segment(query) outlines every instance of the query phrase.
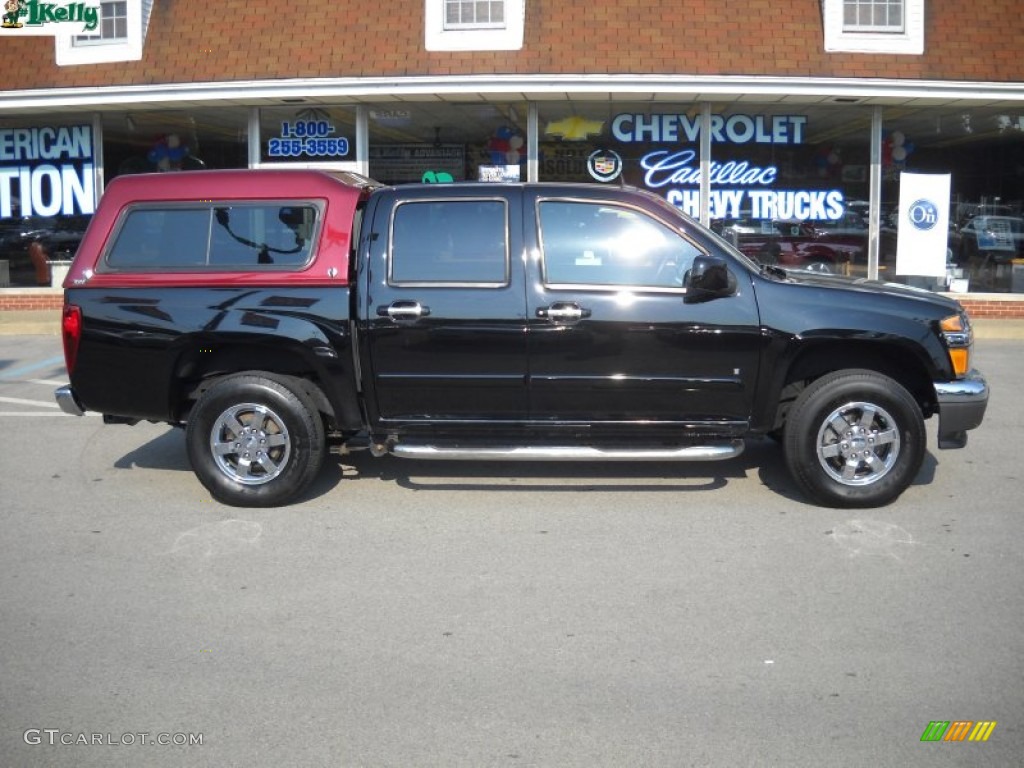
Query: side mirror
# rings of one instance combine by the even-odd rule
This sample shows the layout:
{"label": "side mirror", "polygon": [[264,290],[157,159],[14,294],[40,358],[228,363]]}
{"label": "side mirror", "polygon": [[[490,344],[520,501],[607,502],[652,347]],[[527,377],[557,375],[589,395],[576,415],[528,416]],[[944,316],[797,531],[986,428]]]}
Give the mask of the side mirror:
{"label": "side mirror", "polygon": [[733,273],[729,270],[726,261],[720,258],[700,255],[695,258],[691,267],[687,272],[684,279],[685,297],[685,303],[698,303],[733,295],[737,289],[737,282]]}

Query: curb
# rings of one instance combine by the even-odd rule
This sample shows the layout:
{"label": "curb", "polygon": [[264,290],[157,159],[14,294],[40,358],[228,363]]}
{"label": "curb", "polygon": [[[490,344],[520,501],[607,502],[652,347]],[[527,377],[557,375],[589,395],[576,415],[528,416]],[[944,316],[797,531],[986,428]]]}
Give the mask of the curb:
{"label": "curb", "polygon": [[10,310],[8,311],[0,311],[0,335],[43,335],[58,336],[60,332],[61,310]]}

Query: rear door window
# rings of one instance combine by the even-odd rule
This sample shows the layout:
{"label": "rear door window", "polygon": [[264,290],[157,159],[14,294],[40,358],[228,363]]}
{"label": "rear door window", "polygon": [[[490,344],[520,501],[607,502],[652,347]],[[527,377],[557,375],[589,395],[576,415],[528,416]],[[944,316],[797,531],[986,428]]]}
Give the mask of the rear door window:
{"label": "rear door window", "polygon": [[504,200],[474,200],[460,199],[404,202],[394,210],[390,237],[389,284],[396,285],[479,286],[503,286],[509,284],[507,210]]}

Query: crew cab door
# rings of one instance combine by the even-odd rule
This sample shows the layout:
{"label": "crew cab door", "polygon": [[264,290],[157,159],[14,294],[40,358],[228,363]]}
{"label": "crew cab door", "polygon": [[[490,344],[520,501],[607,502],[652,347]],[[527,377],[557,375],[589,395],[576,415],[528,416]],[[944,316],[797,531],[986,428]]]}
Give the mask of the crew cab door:
{"label": "crew cab door", "polygon": [[361,239],[369,252],[359,277],[362,292],[360,308],[364,374],[371,417],[384,424],[435,425],[441,423],[475,429],[488,422],[524,419],[527,411],[525,314],[521,198],[518,188],[441,186],[379,191]]}
{"label": "crew cab door", "polygon": [[673,217],[671,212],[644,208],[623,197],[614,202],[596,197],[563,198],[552,192],[529,192],[524,202],[537,223],[535,237],[529,242],[530,416],[550,422],[572,422],[649,432],[653,421],[674,428],[710,426],[717,432],[743,432],[751,415],[761,340],[757,310],[749,274],[735,262],[730,263],[738,287],[728,296],[688,304],[682,280],[698,255],[709,255],[715,243],[700,232],[684,232],[689,223]]}

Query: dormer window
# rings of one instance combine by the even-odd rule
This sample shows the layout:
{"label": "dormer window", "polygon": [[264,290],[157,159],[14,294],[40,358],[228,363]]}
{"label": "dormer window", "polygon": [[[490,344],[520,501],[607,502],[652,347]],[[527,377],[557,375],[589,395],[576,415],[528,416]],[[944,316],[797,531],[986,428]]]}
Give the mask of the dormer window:
{"label": "dormer window", "polygon": [[444,30],[489,29],[505,29],[505,0],[445,0],[445,11]]}
{"label": "dormer window", "polygon": [[100,21],[98,29],[88,34],[59,33],[55,40],[57,65],[64,66],[140,60],[154,0],[100,0]]}
{"label": "dormer window", "polygon": [[882,53],[898,54],[922,54],[924,50],[924,0],[823,0],[824,46],[826,52]]}
{"label": "dormer window", "polygon": [[425,46],[427,51],[461,51],[520,50],[523,44],[525,0],[425,0]]}

